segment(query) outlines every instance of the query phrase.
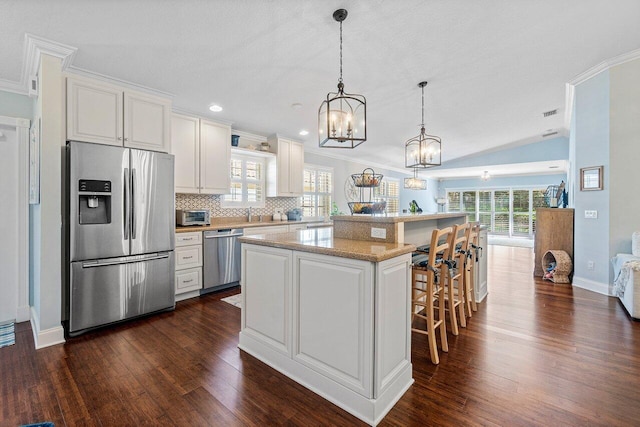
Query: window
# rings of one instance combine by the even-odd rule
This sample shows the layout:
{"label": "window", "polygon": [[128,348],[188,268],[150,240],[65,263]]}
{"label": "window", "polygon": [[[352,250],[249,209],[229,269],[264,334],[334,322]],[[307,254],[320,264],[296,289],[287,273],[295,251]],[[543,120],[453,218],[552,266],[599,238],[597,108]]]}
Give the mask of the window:
{"label": "window", "polygon": [[386,201],[386,213],[399,213],[399,180],[385,178],[378,187],[375,187],[374,192],[374,201],[379,202]]}
{"label": "window", "polygon": [[230,193],[223,195],[221,204],[223,208],[265,207],[265,163],[264,159],[250,156],[237,155],[233,155],[231,159],[230,171],[231,175]]}
{"label": "window", "polygon": [[301,204],[303,212],[303,216],[307,217],[330,216],[332,205],[333,177],[333,169],[310,165],[305,165],[303,181],[303,195],[301,199]]}
{"label": "window", "polygon": [[503,189],[487,190],[489,189],[447,191],[448,212],[466,212],[468,221],[479,221],[481,225],[485,225],[492,234],[500,234],[512,236],[532,237],[535,230],[535,211],[537,207],[545,206],[544,199],[545,190],[536,188],[530,189]]}

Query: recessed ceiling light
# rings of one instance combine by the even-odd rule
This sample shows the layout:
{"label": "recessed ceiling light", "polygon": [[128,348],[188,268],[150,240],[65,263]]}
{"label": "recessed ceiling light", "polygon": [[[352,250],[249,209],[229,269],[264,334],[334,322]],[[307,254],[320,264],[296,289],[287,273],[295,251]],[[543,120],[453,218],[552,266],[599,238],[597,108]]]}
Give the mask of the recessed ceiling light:
{"label": "recessed ceiling light", "polygon": [[302,104],[300,103],[293,103],[291,106],[291,108],[298,110],[302,108]]}
{"label": "recessed ceiling light", "polygon": [[549,166],[550,169],[554,169],[559,168],[559,166]]}
{"label": "recessed ceiling light", "polygon": [[220,106],[215,104],[209,107],[210,111],[215,112],[220,112],[224,109]]}
{"label": "recessed ceiling light", "polygon": [[305,130],[301,130],[299,133],[300,135],[305,136],[309,134],[309,131]]}

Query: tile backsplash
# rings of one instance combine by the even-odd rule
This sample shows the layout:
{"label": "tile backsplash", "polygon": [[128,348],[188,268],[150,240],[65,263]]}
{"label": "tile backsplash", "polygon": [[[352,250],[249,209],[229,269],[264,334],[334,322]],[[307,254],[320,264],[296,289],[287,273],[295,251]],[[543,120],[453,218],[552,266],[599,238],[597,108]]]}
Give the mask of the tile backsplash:
{"label": "tile backsplash", "polygon": [[[221,195],[197,194],[182,194],[180,193],[176,195],[176,209],[209,209],[212,217],[234,217],[246,215],[248,209],[244,208],[236,208],[230,209],[221,207]],[[253,215],[273,215],[274,209],[278,208],[285,212],[299,206],[300,202],[298,197],[278,197],[274,198],[266,198],[265,208],[252,208]]]}

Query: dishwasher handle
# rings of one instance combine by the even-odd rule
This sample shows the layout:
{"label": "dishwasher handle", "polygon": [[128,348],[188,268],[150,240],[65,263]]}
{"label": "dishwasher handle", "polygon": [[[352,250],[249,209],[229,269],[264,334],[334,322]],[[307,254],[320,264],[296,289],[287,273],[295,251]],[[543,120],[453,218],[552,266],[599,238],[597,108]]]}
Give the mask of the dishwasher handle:
{"label": "dishwasher handle", "polygon": [[227,229],[221,229],[213,231],[204,232],[204,239],[220,238],[235,237],[243,236],[243,229],[235,229],[229,228]]}
{"label": "dishwasher handle", "polygon": [[236,237],[243,236],[243,234],[241,233],[239,234],[225,234],[211,235],[207,235],[203,238],[208,239],[227,238],[232,237]]}

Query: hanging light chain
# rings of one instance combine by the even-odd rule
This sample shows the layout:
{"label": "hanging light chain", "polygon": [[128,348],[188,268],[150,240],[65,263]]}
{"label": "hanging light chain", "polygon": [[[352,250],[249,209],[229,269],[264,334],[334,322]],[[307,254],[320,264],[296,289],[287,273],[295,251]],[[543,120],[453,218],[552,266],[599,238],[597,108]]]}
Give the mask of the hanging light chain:
{"label": "hanging light chain", "polygon": [[343,60],[342,56],[343,50],[342,44],[343,46],[343,38],[342,25],[342,21],[340,21],[340,72],[339,83],[343,83],[342,73],[343,75]]}

